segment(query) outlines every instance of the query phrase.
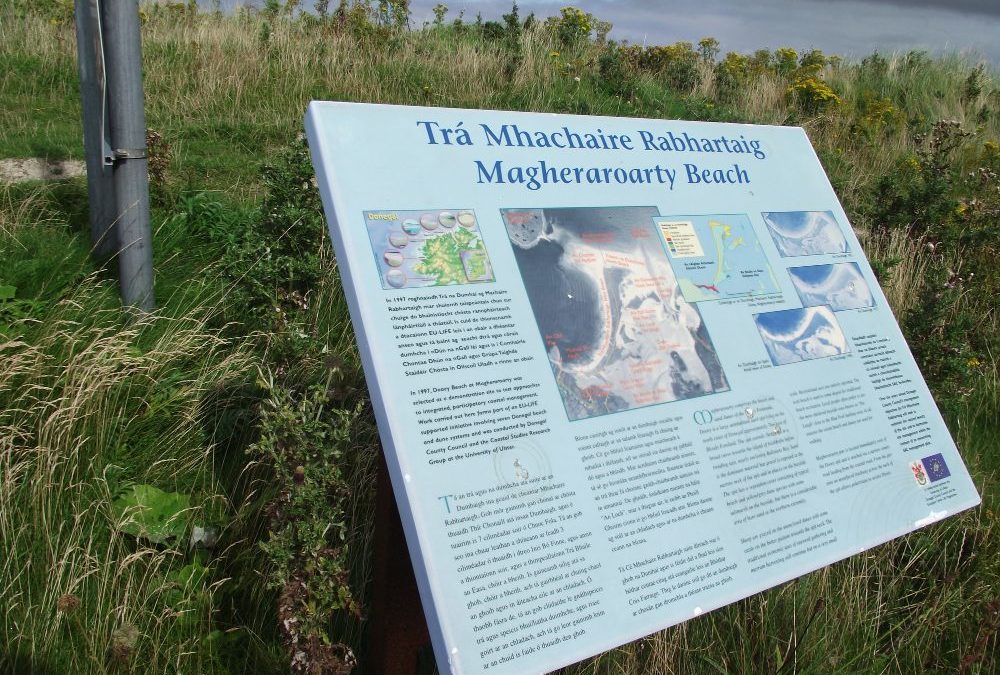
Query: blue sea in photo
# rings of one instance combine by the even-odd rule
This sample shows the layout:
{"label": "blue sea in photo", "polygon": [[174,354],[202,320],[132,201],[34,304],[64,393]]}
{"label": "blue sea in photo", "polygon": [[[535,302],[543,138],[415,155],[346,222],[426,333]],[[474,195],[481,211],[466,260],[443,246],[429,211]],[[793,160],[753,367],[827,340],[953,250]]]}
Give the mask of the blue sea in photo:
{"label": "blue sea in photo", "polygon": [[788,212],[766,212],[761,214],[782,257],[793,257],[814,255],[843,253],[849,250],[846,239],[840,227],[831,211],[792,211]]}
{"label": "blue sea in photo", "polygon": [[776,366],[844,354],[849,351],[847,341],[831,308],[824,306],[816,306],[775,311],[755,315],[754,319],[771,361]]}
{"label": "blue sea in photo", "polygon": [[792,282],[804,306],[828,305],[835,311],[840,311],[873,307],[875,303],[873,295],[861,272],[859,265],[854,262],[788,268],[788,272]]}

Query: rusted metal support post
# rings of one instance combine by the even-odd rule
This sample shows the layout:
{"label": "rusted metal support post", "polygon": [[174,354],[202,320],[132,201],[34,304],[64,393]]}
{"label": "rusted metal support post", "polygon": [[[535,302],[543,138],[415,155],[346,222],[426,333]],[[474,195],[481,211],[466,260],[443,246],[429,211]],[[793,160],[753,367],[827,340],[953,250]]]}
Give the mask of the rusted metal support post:
{"label": "rusted metal support post", "polygon": [[384,457],[380,452],[377,486],[374,543],[373,599],[372,604],[368,667],[364,670],[371,675],[417,675],[421,669],[422,653],[429,653],[429,634],[390,481]]}

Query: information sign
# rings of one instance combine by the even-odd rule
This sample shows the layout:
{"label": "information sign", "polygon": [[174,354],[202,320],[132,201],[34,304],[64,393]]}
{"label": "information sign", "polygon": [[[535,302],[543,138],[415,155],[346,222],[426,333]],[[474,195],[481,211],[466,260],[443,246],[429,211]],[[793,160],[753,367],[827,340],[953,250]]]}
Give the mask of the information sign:
{"label": "information sign", "polygon": [[310,147],[402,521],[441,672],[510,675],[547,672],[748,596],[978,504],[980,500],[849,223],[802,128],[315,102],[306,116]]}

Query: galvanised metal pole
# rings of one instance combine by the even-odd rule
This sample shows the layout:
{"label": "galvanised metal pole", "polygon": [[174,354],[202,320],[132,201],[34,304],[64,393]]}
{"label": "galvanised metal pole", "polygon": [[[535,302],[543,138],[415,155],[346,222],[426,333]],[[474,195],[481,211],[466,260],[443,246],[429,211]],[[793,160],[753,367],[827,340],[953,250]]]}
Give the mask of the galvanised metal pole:
{"label": "galvanised metal pole", "polygon": [[141,70],[140,26],[137,0],[99,0],[103,31],[108,90],[108,100],[116,207],[120,288],[123,305],[146,311],[154,310],[153,274],[144,103]]}
{"label": "galvanised metal pole", "polygon": [[75,0],[75,16],[85,156],[86,162],[92,254],[96,260],[103,262],[112,256],[118,247],[115,225],[116,217],[112,166],[104,158],[110,154],[110,141],[107,132],[106,82],[99,14],[97,0]]}

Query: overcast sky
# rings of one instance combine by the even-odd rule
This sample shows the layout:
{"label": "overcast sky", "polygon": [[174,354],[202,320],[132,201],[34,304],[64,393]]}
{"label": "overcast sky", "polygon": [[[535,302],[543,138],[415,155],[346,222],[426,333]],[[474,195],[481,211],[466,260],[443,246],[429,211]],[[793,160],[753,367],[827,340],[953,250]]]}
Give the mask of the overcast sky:
{"label": "overcast sky", "polygon": [[[818,48],[826,52],[861,58],[876,50],[884,53],[920,49],[935,53],[945,51],[968,53],[972,60],[985,59],[1000,67],[1000,0],[520,0],[522,15],[533,11],[541,17],[557,14],[562,6],[572,4],[614,24],[611,38],[643,44],[663,44],[683,40],[694,42],[707,35],[720,40],[723,51],[751,52],[762,47],[773,49],[784,45],[799,49]],[[450,9],[449,18],[454,18],[462,8],[471,22],[480,11],[485,19],[496,19],[511,8],[511,0],[443,0]],[[431,9],[440,0],[410,0],[415,27],[431,18]],[[223,7],[238,4],[263,4],[263,0],[222,0]],[[211,6],[210,0],[202,0],[202,5]]]}

